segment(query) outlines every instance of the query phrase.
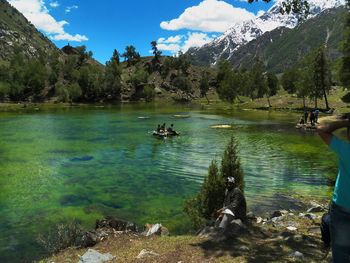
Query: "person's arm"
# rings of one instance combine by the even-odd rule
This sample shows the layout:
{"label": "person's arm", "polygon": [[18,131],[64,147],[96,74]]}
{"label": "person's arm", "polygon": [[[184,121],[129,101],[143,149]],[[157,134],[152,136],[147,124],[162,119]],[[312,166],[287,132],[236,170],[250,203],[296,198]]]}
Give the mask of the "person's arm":
{"label": "person's arm", "polygon": [[343,128],[350,127],[350,121],[347,119],[338,119],[340,118],[328,123],[321,122],[321,124],[317,126],[317,131],[322,140],[328,145],[330,145],[333,134],[334,131],[338,129]]}

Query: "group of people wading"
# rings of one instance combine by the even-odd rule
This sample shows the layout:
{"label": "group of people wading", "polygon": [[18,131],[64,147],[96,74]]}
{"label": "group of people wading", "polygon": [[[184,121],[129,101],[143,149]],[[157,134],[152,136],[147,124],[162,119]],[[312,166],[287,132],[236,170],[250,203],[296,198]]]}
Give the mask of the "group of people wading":
{"label": "group of people wading", "polygon": [[311,111],[304,110],[303,116],[300,117],[299,122],[298,124],[301,125],[308,124],[308,121],[310,121],[311,126],[315,126],[318,122],[319,110],[317,109],[313,109],[315,110],[309,110]]}

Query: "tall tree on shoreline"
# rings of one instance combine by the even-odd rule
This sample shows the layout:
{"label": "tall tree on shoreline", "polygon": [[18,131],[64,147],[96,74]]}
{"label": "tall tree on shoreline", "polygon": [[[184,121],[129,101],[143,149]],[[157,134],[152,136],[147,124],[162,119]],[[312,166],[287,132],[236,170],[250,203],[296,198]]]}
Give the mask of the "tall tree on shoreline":
{"label": "tall tree on shoreline", "polygon": [[209,79],[208,72],[203,71],[202,74],[199,87],[200,89],[200,93],[201,97],[205,97],[207,100],[207,101],[209,105],[209,100],[207,96],[207,92],[209,91]]}
{"label": "tall tree on shoreline", "polygon": [[118,60],[114,59],[114,55],[110,60],[106,62],[104,81],[104,92],[109,100],[120,100],[121,94],[121,75],[122,71],[121,67],[118,62]]}
{"label": "tall tree on shoreline", "polygon": [[256,99],[257,98],[263,98],[267,91],[267,86],[265,74],[265,66],[261,60],[257,60],[253,66],[250,72],[250,79],[248,88],[249,90],[249,95],[252,100]]}
{"label": "tall tree on shoreline", "polygon": [[277,94],[279,82],[278,79],[274,73],[268,72],[267,75],[267,91],[266,93],[269,107],[272,107],[270,101],[270,97],[275,95]]}
{"label": "tall tree on shoreline", "polygon": [[312,95],[315,101],[315,108],[317,108],[317,98],[321,98],[323,96],[325,100],[326,106],[327,111],[329,108],[327,97],[327,93],[329,93],[331,86],[331,77],[330,68],[329,68],[324,49],[323,47],[322,47],[317,50],[313,63],[314,72],[313,76],[314,80],[314,90],[312,93]]}

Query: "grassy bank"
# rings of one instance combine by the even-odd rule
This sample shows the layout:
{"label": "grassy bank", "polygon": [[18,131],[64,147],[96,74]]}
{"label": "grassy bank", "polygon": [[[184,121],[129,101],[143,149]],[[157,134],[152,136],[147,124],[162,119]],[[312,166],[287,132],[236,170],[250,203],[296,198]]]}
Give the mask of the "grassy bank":
{"label": "grassy bank", "polygon": [[[304,217],[297,211],[284,211],[280,220],[268,220],[270,219],[254,220],[248,224],[249,233],[239,235],[220,241],[210,236],[183,235],[181,236],[167,236],[163,237],[159,236],[147,237],[134,233],[114,232],[92,248],[102,253],[109,253],[116,257],[110,262],[234,262],[305,262],[329,262],[330,256],[323,246],[320,236],[319,224],[322,213],[313,214],[315,219]],[[70,248],[40,262],[78,262],[80,257],[89,249],[86,248],[80,249]],[[141,258],[138,258],[139,253],[144,249],[151,251],[157,254]],[[291,230],[286,227],[294,225],[297,230]]]}
{"label": "grassy bank", "polygon": [[[263,98],[252,100],[247,97],[239,96],[233,104],[226,103],[220,100],[215,92],[211,91],[208,95],[209,101],[209,105],[206,98],[202,98],[195,101],[199,103],[205,107],[208,107],[220,109],[228,109],[232,108],[249,109],[269,110],[286,111],[302,111],[304,106],[303,105],[303,99],[298,97],[293,94],[288,94],[285,90],[280,90],[277,95],[270,97],[270,101],[271,107],[269,106],[267,98]],[[349,92],[344,90],[340,87],[334,87],[328,96],[329,107],[335,109],[335,113],[341,113],[350,111],[349,104],[342,101],[342,97],[343,97]],[[305,101],[306,108],[311,109],[315,109],[315,101],[307,98]],[[317,107],[321,109],[325,109],[326,107],[324,99],[319,99]]]}

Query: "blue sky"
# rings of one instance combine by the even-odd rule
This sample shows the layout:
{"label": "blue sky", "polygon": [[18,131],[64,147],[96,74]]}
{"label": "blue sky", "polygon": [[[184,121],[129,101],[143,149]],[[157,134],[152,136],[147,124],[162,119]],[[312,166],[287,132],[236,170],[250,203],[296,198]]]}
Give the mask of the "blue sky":
{"label": "blue sky", "polygon": [[110,58],[114,48],[122,53],[127,45],[134,45],[139,53],[144,56],[150,55],[150,41],[156,40],[160,49],[167,55],[176,54],[179,50],[185,51],[192,46],[199,46],[210,41],[221,34],[231,26],[242,21],[251,19],[260,12],[269,9],[273,3],[267,4],[260,1],[250,5],[244,0],[153,0],[150,1],[138,0],[121,1],[117,0],[102,0],[98,1],[86,0],[7,0],[28,18],[36,27],[50,38],[59,48],[69,43],[73,45],[84,45],[94,53],[94,57],[103,64]]}

